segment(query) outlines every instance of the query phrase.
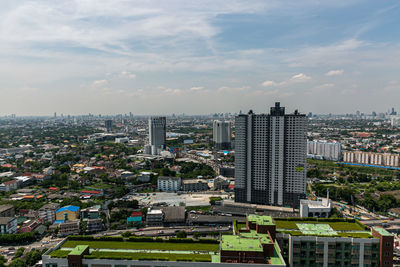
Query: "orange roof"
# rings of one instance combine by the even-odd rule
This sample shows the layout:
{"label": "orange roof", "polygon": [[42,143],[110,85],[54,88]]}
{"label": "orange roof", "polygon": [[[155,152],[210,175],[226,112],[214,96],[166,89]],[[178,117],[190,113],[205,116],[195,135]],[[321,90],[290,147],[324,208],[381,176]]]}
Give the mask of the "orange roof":
{"label": "orange roof", "polygon": [[36,197],[33,195],[26,195],[22,197],[25,199],[33,199]]}

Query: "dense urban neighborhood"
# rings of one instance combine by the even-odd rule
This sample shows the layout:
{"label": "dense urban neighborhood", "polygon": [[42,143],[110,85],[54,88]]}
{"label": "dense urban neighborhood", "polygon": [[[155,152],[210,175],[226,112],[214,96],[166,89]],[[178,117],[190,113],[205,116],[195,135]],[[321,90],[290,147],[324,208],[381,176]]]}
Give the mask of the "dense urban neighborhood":
{"label": "dense urban neighborhood", "polygon": [[[22,267],[42,264],[47,267],[74,265],[98,266],[98,259],[106,259],[107,264],[122,266],[127,259],[131,265],[155,264],[159,261],[175,262],[173,266],[185,266],[188,261],[197,266],[213,266],[223,263],[227,266],[262,264],[274,266],[325,266],[329,263],[341,266],[392,266],[399,255],[400,205],[399,131],[391,115],[362,115],[324,116],[293,114],[286,115],[284,109],[278,104],[271,109],[271,114],[215,114],[208,116],[135,117],[131,114],[108,117],[97,116],[5,117],[0,119],[0,237],[2,265]],[[293,176],[295,188],[283,194],[260,191],[264,183],[254,175],[258,188],[247,187],[242,157],[247,158],[240,142],[248,142],[247,131],[241,132],[242,126],[252,120],[269,122],[278,118],[304,124],[304,130],[296,123],[293,131],[303,131],[305,139],[298,139],[303,152],[291,151],[289,155],[298,155]],[[263,130],[254,130],[253,137],[261,143],[252,143],[251,151],[255,151],[254,172],[262,173],[256,163],[264,157],[259,147],[271,137],[254,137]]]}

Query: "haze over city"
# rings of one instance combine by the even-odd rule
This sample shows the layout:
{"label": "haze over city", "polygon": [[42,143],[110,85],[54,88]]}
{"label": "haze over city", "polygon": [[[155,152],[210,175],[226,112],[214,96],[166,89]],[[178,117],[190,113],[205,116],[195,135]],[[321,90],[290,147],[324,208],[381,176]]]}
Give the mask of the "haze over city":
{"label": "haze over city", "polygon": [[15,114],[19,115],[84,114],[112,114],[132,112],[136,114],[169,114],[173,113],[202,114],[246,111],[266,112],[278,99],[290,110],[298,109],[302,112],[324,113],[385,112],[390,106],[397,108],[400,95],[399,68],[399,22],[400,4],[396,1],[180,1],[18,1],[4,0],[0,12],[0,89],[2,102],[0,115]]}

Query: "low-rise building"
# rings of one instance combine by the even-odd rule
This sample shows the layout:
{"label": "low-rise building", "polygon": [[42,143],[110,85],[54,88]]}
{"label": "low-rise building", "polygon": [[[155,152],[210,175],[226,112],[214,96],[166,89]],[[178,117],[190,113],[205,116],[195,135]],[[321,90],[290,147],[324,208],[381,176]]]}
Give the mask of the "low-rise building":
{"label": "low-rise building", "polygon": [[179,191],[181,186],[181,178],[179,177],[170,177],[162,176],[158,178],[157,182],[157,186],[158,190],[163,191]]}
{"label": "low-rise building", "polygon": [[47,204],[46,204],[39,209],[39,217],[43,223],[49,222],[52,223],[55,221],[56,217],[56,212],[60,207],[60,205],[56,203],[49,203]]}
{"label": "low-rise building", "polygon": [[0,191],[3,191],[8,192],[13,191],[18,189],[18,181],[16,180],[9,180],[11,181],[7,181],[0,184]]}
{"label": "low-rise building", "polygon": [[131,214],[131,216],[127,218],[127,224],[137,224],[141,225],[142,223],[143,215],[141,211],[133,211]]}
{"label": "low-rise building", "polygon": [[14,217],[15,215],[15,209],[13,205],[9,204],[3,204],[5,205],[0,205],[0,217]]}
{"label": "low-rise building", "polygon": [[86,221],[87,225],[87,231],[90,232],[97,232],[103,230],[103,222],[101,218],[98,218],[94,219],[89,219]]}
{"label": "low-rise building", "polygon": [[300,200],[300,217],[311,217],[324,218],[328,218],[331,212],[332,206],[332,201],[327,198],[323,198],[325,199],[318,200],[312,201],[314,200]]}
{"label": "low-rise building", "polygon": [[58,235],[61,236],[74,235],[79,234],[80,230],[80,221],[78,220],[74,221],[71,221],[65,222],[58,224]]}
{"label": "low-rise building", "polygon": [[101,206],[99,205],[94,206],[89,208],[83,209],[80,212],[80,216],[81,220],[94,219],[100,218],[101,214]]}
{"label": "low-rise building", "polygon": [[161,209],[163,213],[163,223],[169,225],[181,225],[185,224],[186,220],[186,211],[185,207],[181,206],[171,206],[167,207],[162,207]]}
{"label": "low-rise building", "polygon": [[80,207],[76,206],[69,205],[61,208],[56,211],[56,220],[73,221],[78,219],[79,217],[79,213]]}
{"label": "low-rise building", "polygon": [[1,235],[6,234],[13,234],[17,232],[17,218],[15,217],[0,217],[0,233]]}
{"label": "low-rise building", "polygon": [[34,231],[40,224],[40,222],[39,221],[35,219],[30,219],[32,220],[28,220],[22,224],[18,230],[18,233],[25,233]]}
{"label": "low-rise building", "polygon": [[186,180],[182,180],[182,191],[189,192],[207,191],[208,189],[208,184],[206,180],[202,179],[188,179]]}
{"label": "low-rise building", "polygon": [[146,216],[146,224],[149,226],[162,226],[163,224],[164,215],[162,210],[155,209],[151,209],[149,208],[147,213]]}

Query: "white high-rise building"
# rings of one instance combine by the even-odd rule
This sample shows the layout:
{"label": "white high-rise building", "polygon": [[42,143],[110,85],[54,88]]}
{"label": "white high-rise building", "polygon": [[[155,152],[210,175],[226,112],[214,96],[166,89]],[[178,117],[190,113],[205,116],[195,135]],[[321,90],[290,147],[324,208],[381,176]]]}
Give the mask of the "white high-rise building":
{"label": "white high-rise building", "polygon": [[324,159],[329,160],[333,160],[337,161],[340,160],[341,154],[341,143],[332,143],[324,141],[308,141],[307,144],[307,153],[313,157],[321,157]]}
{"label": "white high-rise building", "polygon": [[230,149],[231,147],[231,125],[229,121],[220,121],[216,120],[214,121],[213,122],[213,143],[216,149]]}
{"label": "white high-rise building", "polygon": [[160,153],[159,152],[163,149],[165,149],[166,143],[166,117],[150,117],[149,120],[149,144],[151,147],[151,154],[155,155]]}
{"label": "white high-rise building", "polygon": [[306,186],[306,151],[307,147],[306,134],[306,115],[297,113],[297,109],[293,114],[285,114],[285,110],[278,101],[271,109],[270,114],[255,114],[250,110],[247,115],[243,114],[236,117],[235,124],[235,201],[259,204],[274,205],[287,205],[295,207],[299,206],[300,199],[305,198]]}
{"label": "white high-rise building", "polygon": [[394,127],[400,127],[400,117],[398,116],[393,116],[391,119],[391,126]]}

